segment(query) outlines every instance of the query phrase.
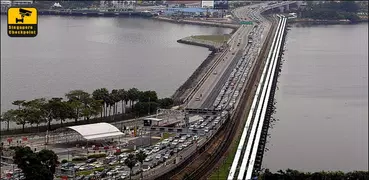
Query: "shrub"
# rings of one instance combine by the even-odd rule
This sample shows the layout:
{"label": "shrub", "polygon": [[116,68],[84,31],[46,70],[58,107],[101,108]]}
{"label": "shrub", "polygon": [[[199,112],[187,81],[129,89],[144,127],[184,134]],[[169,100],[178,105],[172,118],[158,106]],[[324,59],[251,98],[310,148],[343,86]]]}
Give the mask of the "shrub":
{"label": "shrub", "polygon": [[88,156],[88,159],[93,158],[100,158],[108,156],[104,153],[100,153],[102,154],[92,154]]}
{"label": "shrub", "polygon": [[76,157],[71,160],[73,161],[84,161],[88,159],[85,157]]}
{"label": "shrub", "polygon": [[68,160],[64,159],[60,162],[63,164],[68,162]]}

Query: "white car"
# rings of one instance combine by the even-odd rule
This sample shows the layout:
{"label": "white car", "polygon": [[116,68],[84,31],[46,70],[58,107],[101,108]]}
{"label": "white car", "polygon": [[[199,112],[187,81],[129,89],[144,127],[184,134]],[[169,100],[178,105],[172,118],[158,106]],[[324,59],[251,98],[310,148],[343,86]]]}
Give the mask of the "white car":
{"label": "white car", "polygon": [[159,155],[155,155],[157,156],[154,158],[159,159],[161,158],[161,154],[157,154]]}
{"label": "white car", "polygon": [[149,162],[153,160],[154,159],[150,156],[146,157],[144,161],[147,162]]}
{"label": "white car", "polygon": [[155,153],[159,151],[161,149],[159,147],[155,147],[152,151]]}

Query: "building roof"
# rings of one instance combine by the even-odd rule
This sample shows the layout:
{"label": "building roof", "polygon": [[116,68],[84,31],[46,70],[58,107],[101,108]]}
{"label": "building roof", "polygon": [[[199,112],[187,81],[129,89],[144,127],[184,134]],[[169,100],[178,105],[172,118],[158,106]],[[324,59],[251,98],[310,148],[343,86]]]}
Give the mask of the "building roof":
{"label": "building roof", "polygon": [[101,139],[106,138],[123,135],[123,134],[119,129],[112,125],[108,123],[96,123],[94,124],[82,125],[66,127],[73,130],[77,132],[81,135],[87,140]]}

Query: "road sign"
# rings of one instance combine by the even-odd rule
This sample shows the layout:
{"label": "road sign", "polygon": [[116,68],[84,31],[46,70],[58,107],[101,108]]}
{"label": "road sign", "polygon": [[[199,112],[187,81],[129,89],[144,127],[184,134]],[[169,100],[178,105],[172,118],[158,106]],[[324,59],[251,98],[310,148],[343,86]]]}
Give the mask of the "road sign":
{"label": "road sign", "polygon": [[254,23],[251,21],[241,21],[240,24],[243,25],[252,25]]}
{"label": "road sign", "polygon": [[38,29],[38,25],[37,27],[38,22],[38,18],[37,9],[35,8],[28,8],[10,7],[8,10],[8,25],[7,29],[8,31],[8,35],[11,37],[34,37],[37,35]]}

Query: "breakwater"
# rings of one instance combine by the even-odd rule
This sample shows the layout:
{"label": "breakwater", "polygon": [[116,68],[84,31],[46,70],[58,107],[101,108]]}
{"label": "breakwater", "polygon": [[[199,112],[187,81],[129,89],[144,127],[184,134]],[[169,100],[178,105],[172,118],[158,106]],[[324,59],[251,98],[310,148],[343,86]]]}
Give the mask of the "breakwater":
{"label": "breakwater", "polygon": [[203,47],[209,48],[210,51],[213,51],[220,47],[223,44],[219,43],[214,43],[210,41],[207,41],[194,38],[190,36],[191,37],[187,37],[177,40],[178,43],[180,43],[192,45]]}

